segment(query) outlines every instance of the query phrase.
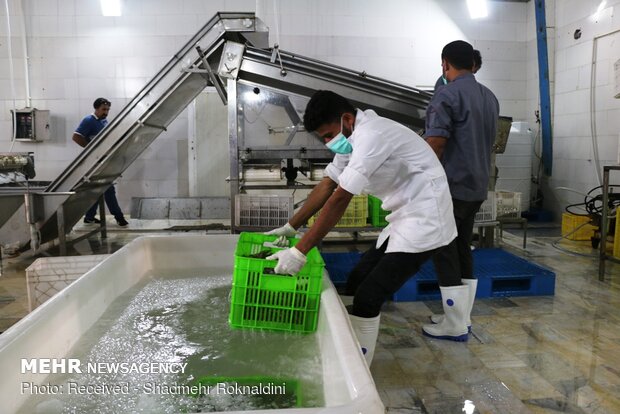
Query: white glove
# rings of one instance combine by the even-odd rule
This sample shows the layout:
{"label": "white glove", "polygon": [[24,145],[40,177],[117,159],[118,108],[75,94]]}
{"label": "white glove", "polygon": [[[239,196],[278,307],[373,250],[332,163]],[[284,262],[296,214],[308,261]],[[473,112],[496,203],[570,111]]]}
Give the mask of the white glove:
{"label": "white glove", "polygon": [[288,249],[282,250],[266,258],[268,260],[278,260],[278,263],[274,270],[276,274],[288,274],[293,275],[299,272],[306,262],[306,256],[294,247]]}
{"label": "white glove", "polygon": [[284,226],[277,228],[264,234],[271,235],[275,235],[280,236],[273,243],[274,245],[282,247],[289,245],[287,238],[297,235],[297,231],[287,222]]}

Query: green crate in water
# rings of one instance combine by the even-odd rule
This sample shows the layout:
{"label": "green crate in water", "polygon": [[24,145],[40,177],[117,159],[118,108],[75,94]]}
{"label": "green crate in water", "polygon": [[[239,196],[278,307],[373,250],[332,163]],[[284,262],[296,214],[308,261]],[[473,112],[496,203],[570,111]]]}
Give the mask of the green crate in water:
{"label": "green crate in water", "polygon": [[373,196],[369,195],[368,198],[368,207],[370,223],[375,227],[385,227],[388,223],[385,218],[390,212],[386,211],[381,208],[382,202],[381,200]]}
{"label": "green crate in water", "polygon": [[[303,407],[300,383],[296,380],[262,376],[242,377],[230,377],[214,376],[200,378],[197,382],[198,392],[193,395],[199,399],[198,407],[204,404],[205,408],[215,408],[219,410],[218,404],[219,400],[210,398],[222,394],[229,394],[234,400],[236,394],[249,396],[245,403],[251,405],[253,409],[278,409]],[[228,405],[235,406],[242,401],[228,401]],[[234,387],[232,393],[228,387]],[[210,410],[203,410],[199,412],[205,412]]]}
{"label": "green crate in water", "polygon": [[[283,249],[272,245],[278,236],[255,233],[241,233],[236,249],[229,320],[230,326],[244,328],[257,328],[298,332],[312,332],[316,330],[319,310],[324,262],[318,250],[314,248],[307,253],[307,263],[295,276],[274,274],[273,270],[277,264],[277,260],[267,260],[262,258]],[[295,245],[299,239],[289,238],[290,246]]]}

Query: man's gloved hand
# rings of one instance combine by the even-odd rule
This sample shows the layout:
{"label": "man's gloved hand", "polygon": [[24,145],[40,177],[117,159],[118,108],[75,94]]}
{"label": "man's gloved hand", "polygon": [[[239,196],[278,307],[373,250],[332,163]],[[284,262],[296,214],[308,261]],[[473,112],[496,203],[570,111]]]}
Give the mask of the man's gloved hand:
{"label": "man's gloved hand", "polygon": [[293,237],[297,235],[297,231],[287,222],[284,226],[277,228],[264,234],[271,235],[275,235],[279,236],[273,244],[281,247],[288,246],[288,242],[287,237]]}
{"label": "man's gloved hand", "polygon": [[288,249],[282,250],[268,257],[267,260],[278,260],[278,263],[274,270],[276,274],[288,274],[293,275],[299,272],[306,262],[306,256],[294,247]]}

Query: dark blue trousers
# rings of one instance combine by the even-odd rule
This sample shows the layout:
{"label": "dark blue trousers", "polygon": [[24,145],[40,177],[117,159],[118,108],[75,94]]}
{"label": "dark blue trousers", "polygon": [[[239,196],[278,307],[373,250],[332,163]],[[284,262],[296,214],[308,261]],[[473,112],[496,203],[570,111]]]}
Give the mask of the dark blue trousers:
{"label": "dark blue trousers", "polygon": [[[109,211],[117,220],[124,217],[124,216],[116,198],[116,193],[114,185],[112,185],[104,192],[104,199]],[[97,212],[98,202],[97,202],[86,212],[85,217],[87,219],[94,219]]]}

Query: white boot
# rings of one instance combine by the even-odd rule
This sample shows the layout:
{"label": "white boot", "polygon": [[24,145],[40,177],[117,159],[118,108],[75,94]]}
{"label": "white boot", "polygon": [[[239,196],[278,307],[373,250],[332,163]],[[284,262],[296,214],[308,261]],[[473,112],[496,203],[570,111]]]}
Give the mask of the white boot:
{"label": "white boot", "polygon": [[439,339],[445,339],[457,341],[467,341],[468,337],[468,331],[466,323],[467,309],[469,305],[469,286],[465,285],[460,286],[440,287],[444,312],[444,317],[442,322],[438,324],[423,325],[423,332],[425,335]]}
{"label": "white boot", "polygon": [[[468,329],[468,332],[471,332],[471,313],[475,299],[476,295],[478,280],[476,279],[461,279],[461,282],[469,287],[469,305],[467,313],[467,319],[466,321]],[[444,315],[442,314],[433,314],[430,318],[432,323],[437,324],[442,322]]]}
{"label": "white boot", "polygon": [[372,318],[364,318],[352,315],[349,316],[353,330],[361,347],[362,352],[366,360],[368,367],[370,367],[374,354],[374,352],[378,335],[380,320],[380,315]]}

